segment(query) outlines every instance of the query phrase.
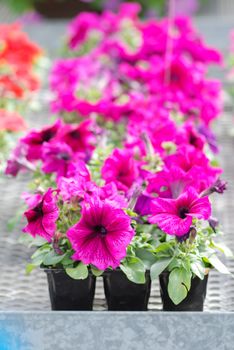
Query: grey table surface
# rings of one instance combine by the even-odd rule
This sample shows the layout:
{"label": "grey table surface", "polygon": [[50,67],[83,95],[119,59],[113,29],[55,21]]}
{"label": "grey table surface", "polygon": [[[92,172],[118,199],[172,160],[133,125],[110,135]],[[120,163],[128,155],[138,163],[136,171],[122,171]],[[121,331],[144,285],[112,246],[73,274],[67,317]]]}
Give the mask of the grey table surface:
{"label": "grey table surface", "polygon": [[[30,276],[25,276],[25,265],[30,256],[31,252],[17,242],[23,221],[10,234],[6,229],[7,223],[19,208],[21,202],[20,197],[21,193],[26,190],[29,178],[21,175],[16,181],[12,179],[0,178],[0,318],[0,350],[52,349],[55,343],[57,349],[69,349],[72,343],[77,344],[77,348],[90,349],[157,349],[209,349],[234,349],[233,314],[226,313],[234,310],[234,279],[229,276],[225,276],[212,271],[209,278],[208,292],[205,307],[205,314],[172,314],[157,312],[137,313],[114,313],[98,312],[106,309],[103,293],[102,280],[98,278],[95,299],[94,313],[51,313],[46,279],[43,271],[38,270],[33,272]],[[215,129],[221,149],[220,156],[221,165],[224,169],[224,178],[229,182],[229,190],[222,196],[216,197],[214,213],[221,221],[225,234],[223,238],[226,244],[234,250],[234,238],[233,234],[234,216],[234,164],[233,159],[234,139],[231,132],[234,125],[234,112],[231,103],[226,106],[226,110],[215,125]],[[59,51],[68,21],[46,21],[25,26],[25,30],[29,33],[30,37],[42,46],[51,60],[59,56]],[[198,17],[195,22],[200,31],[205,37],[208,43],[221,49],[227,55],[229,44],[229,34],[234,25],[234,17]],[[40,110],[32,112],[28,111],[26,117],[30,126],[37,127],[50,123],[50,114],[48,106],[48,90],[46,84],[38,95]],[[154,282],[149,307],[150,311],[159,311],[161,307],[158,283]],[[13,17],[2,10],[0,6],[0,21],[11,21]],[[221,69],[214,69],[211,73],[225,80],[226,72]],[[234,260],[226,260],[228,266],[234,273]],[[69,333],[71,343],[66,340]],[[208,344],[204,343],[204,339],[209,339]],[[1,342],[1,338],[9,339]]]}

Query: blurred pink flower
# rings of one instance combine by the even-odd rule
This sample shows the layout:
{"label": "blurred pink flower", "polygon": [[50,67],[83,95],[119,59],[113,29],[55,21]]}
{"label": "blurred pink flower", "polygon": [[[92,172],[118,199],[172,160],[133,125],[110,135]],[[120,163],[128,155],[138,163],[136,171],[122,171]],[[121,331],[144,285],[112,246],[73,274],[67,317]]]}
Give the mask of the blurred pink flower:
{"label": "blurred pink flower", "polygon": [[138,174],[137,164],[133,157],[133,155],[130,151],[122,149],[115,149],[113,152],[105,161],[101,171],[102,177],[107,183],[114,182],[119,190],[126,191],[129,189],[137,178]]}
{"label": "blurred pink flower", "polygon": [[53,191],[50,187],[44,195],[35,195],[31,200],[27,197],[27,203],[30,205],[28,210],[24,214],[28,222],[27,226],[24,227],[23,232],[30,233],[34,237],[38,235],[44,238],[50,242],[55,232],[56,228],[56,221],[59,215],[59,211],[56,202],[56,198]]}

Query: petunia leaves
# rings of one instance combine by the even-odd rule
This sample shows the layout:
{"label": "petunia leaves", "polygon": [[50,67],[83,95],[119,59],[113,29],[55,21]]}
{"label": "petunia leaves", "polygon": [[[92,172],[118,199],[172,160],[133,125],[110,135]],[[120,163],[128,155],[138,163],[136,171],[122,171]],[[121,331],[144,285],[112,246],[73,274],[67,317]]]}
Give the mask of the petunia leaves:
{"label": "petunia leaves", "polygon": [[66,254],[60,255],[57,254],[53,251],[51,251],[47,253],[43,259],[42,263],[46,266],[55,265],[62,261]]}
{"label": "petunia leaves", "polygon": [[215,254],[213,254],[208,257],[207,258],[209,262],[212,266],[218,270],[218,272],[222,273],[223,274],[230,274],[230,272],[227,267],[223,264]]}
{"label": "petunia leaves", "polygon": [[144,284],[145,282],[145,268],[144,264],[141,260],[136,257],[132,257],[127,259],[126,259],[123,264],[120,265],[121,270],[125,273],[128,279],[133,282],[139,284]]}
{"label": "petunia leaves", "polygon": [[88,276],[88,267],[81,262],[75,267],[73,268],[66,268],[65,270],[68,275],[72,278],[77,280],[82,279],[82,280],[87,278]]}
{"label": "petunia leaves", "polygon": [[181,303],[186,297],[191,287],[191,280],[192,276],[191,272],[186,271],[184,268],[176,268],[171,271],[169,276],[168,291],[169,296],[175,305],[177,305]]}
{"label": "petunia leaves", "polygon": [[97,277],[101,276],[102,275],[104,271],[97,269],[95,266],[91,265],[91,270],[94,276]]}
{"label": "petunia leaves", "polygon": [[205,273],[205,269],[206,271],[204,263],[201,261],[197,260],[192,262],[191,263],[191,270],[194,274],[195,275],[202,280],[204,279]]}
{"label": "petunia leaves", "polygon": [[173,257],[169,257],[171,258],[166,258],[158,260],[158,261],[151,266],[151,270],[150,271],[152,280],[157,278],[169,265],[173,259]]}
{"label": "petunia leaves", "polygon": [[137,249],[136,252],[136,256],[142,261],[145,266],[146,269],[150,269],[152,265],[156,262],[157,259],[155,255],[152,253],[144,249]]}

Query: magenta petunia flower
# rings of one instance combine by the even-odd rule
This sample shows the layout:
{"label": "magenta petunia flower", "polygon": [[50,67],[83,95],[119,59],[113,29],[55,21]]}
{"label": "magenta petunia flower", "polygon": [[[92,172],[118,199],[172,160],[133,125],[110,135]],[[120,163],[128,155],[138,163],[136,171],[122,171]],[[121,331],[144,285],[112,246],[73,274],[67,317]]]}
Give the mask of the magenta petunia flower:
{"label": "magenta petunia flower", "polygon": [[130,188],[136,179],[138,175],[138,171],[137,167],[136,162],[133,157],[132,153],[127,150],[115,149],[112,154],[112,155],[108,157],[105,161],[101,171],[102,177],[107,183],[111,182],[115,182],[116,185],[119,190],[126,191]]}
{"label": "magenta petunia flower", "polygon": [[68,171],[69,166],[72,162],[74,159],[74,155],[71,149],[66,143],[58,142],[55,142],[51,143],[46,143],[43,147],[43,151],[42,155],[43,165],[42,170],[46,173],[56,173],[58,177],[62,176],[66,176]]}
{"label": "magenta petunia flower", "polygon": [[83,206],[81,219],[78,223],[68,230],[67,235],[70,240],[75,253],[72,259],[81,261],[85,264],[91,264],[95,266],[100,270],[104,270],[110,267],[117,268],[120,264],[121,260],[126,256],[126,249],[134,235],[134,231],[131,226],[131,221],[124,211],[114,207],[108,203],[96,199]]}
{"label": "magenta petunia flower", "polygon": [[90,120],[85,120],[77,126],[65,125],[67,126],[63,128],[62,133],[58,135],[58,139],[63,142],[64,142],[69,145],[74,152],[80,152],[84,153],[89,157],[92,150],[94,149],[95,139],[94,135],[91,129],[92,127],[93,122]]}
{"label": "magenta petunia flower", "polygon": [[211,214],[211,205],[209,201],[208,197],[200,198],[197,193],[193,188],[189,188],[187,191],[182,194],[176,199],[167,199],[159,198],[152,202],[151,207],[152,216],[149,218],[149,222],[152,223],[157,224],[161,230],[170,235],[182,236],[188,232],[192,224],[193,217],[200,219],[208,220]]}
{"label": "magenta petunia flower", "polygon": [[58,119],[52,126],[47,126],[43,128],[39,131],[33,130],[24,137],[21,141],[24,144],[28,146],[27,157],[27,159],[31,161],[41,159],[42,148],[44,143],[47,142],[51,141],[56,135],[59,130],[62,126],[62,122]]}
{"label": "magenta petunia flower", "polygon": [[32,199],[27,198],[27,202],[29,205],[29,209],[23,214],[27,219],[28,223],[26,227],[24,227],[23,232],[29,233],[34,237],[38,235],[44,238],[50,242],[55,232],[56,228],[56,221],[59,215],[59,210],[56,204],[56,199],[53,189],[49,188],[47,192],[43,195],[38,194],[32,197]]}
{"label": "magenta petunia flower", "polygon": [[198,192],[199,186],[199,179],[193,177],[187,173],[177,166],[176,165],[169,169],[165,168],[165,169],[157,173],[149,178],[149,183],[147,187],[147,192],[151,194],[156,194],[160,197],[165,198],[176,198],[180,195],[189,187],[194,187]]}

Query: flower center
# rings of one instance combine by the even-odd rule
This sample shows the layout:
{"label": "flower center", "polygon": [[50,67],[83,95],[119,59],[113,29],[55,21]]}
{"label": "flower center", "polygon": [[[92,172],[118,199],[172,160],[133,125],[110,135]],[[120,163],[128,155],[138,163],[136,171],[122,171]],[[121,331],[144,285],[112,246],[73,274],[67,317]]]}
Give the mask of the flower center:
{"label": "flower center", "polygon": [[42,202],[40,203],[34,208],[33,209],[33,215],[31,219],[31,221],[33,221],[43,216],[43,204]]}
{"label": "flower center", "polygon": [[71,138],[75,139],[79,139],[80,137],[80,132],[78,130],[74,130],[69,133],[69,134]]}
{"label": "flower center", "polygon": [[65,152],[61,152],[58,156],[58,158],[66,161],[70,160],[71,158],[69,154]]}
{"label": "flower center", "polygon": [[55,134],[56,133],[51,130],[46,130],[42,135],[42,140],[43,142],[47,142],[51,140],[51,139]]}
{"label": "flower center", "polygon": [[94,227],[95,232],[99,234],[103,237],[107,235],[107,231],[105,227],[101,225],[98,225]]}
{"label": "flower center", "polygon": [[187,215],[189,213],[189,209],[186,207],[182,207],[180,208],[179,209],[179,217],[183,219],[187,218],[186,217],[186,213]]}

